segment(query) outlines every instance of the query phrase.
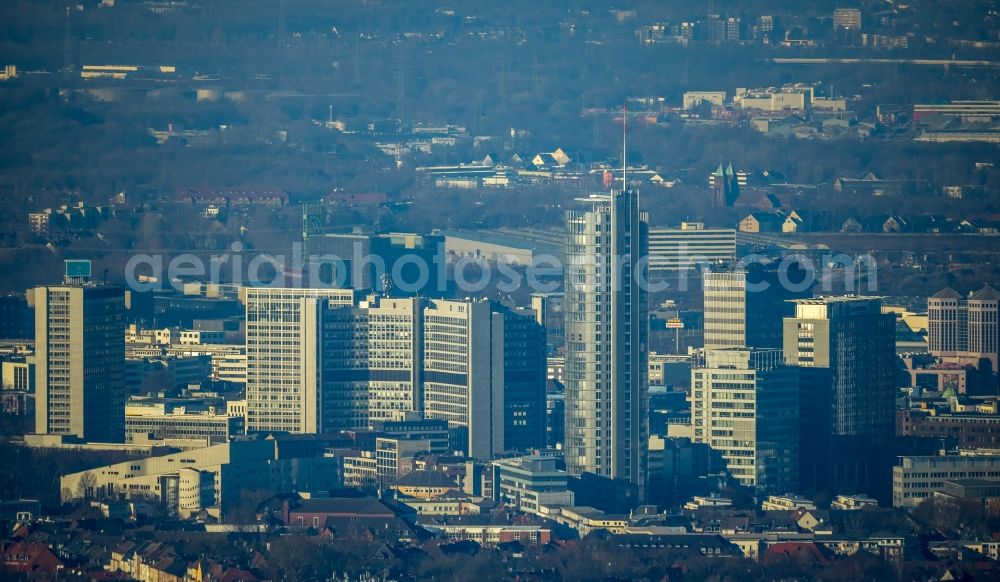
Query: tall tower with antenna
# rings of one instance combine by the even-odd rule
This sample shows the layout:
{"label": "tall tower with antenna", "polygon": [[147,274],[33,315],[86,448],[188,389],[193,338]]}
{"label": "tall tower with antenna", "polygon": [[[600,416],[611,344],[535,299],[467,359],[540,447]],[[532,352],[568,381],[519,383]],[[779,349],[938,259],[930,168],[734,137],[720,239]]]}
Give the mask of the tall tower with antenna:
{"label": "tall tower with antenna", "polygon": [[623,114],[622,153],[622,167],[623,191],[628,191],[627,170],[627,118],[628,114],[627,109],[627,103],[623,105]]}
{"label": "tall tower with antenna", "polygon": [[361,28],[361,17],[359,13],[356,22],[357,22],[356,29],[354,32],[354,43],[353,66],[353,77],[354,85],[356,86],[360,84],[361,75],[360,70],[360,50]]}
{"label": "tall tower with antenna", "polygon": [[71,13],[71,6],[67,5],[65,9],[64,27],[63,58],[63,72],[67,74],[71,74],[74,68],[73,57],[73,43]]}
{"label": "tall tower with antenna", "polygon": [[286,49],[286,0],[279,0],[278,7],[278,18],[276,36],[276,50],[279,55],[283,53]]}
{"label": "tall tower with antenna", "polygon": [[648,217],[639,210],[638,195],[628,188],[626,130],[623,122],[622,167],[623,189],[581,200],[590,208],[566,212],[567,246],[564,313],[567,344],[566,348],[565,437],[564,446],[567,471],[574,476],[590,473],[609,479],[623,479],[635,485],[639,503],[645,499],[648,477],[648,309],[642,258],[648,254]]}
{"label": "tall tower with antenna", "polygon": [[406,78],[406,62],[405,45],[402,39],[397,46],[397,55],[396,78],[397,83],[396,106],[396,116],[402,124],[406,112],[405,108],[406,92],[405,88]]}

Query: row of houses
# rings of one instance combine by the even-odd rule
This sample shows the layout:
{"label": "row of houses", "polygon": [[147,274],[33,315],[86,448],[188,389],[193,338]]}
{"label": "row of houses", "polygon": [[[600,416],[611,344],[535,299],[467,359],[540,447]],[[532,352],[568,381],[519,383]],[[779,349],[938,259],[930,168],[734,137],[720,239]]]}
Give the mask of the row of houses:
{"label": "row of houses", "polygon": [[115,215],[116,211],[115,205],[103,206],[89,206],[81,201],[71,205],[64,205],[54,208],[47,208],[39,212],[32,212],[28,214],[28,225],[30,233],[41,236],[46,236],[56,231],[69,232],[80,232],[87,231],[96,227],[103,221]]}
{"label": "row of houses", "polygon": [[781,209],[753,211],[739,221],[738,231],[749,233],[793,233],[816,232],[867,233],[881,233],[970,234],[993,235],[1000,233],[1000,216],[990,216],[962,219],[931,215],[921,215],[909,216],[884,214],[849,216],[842,220],[834,220],[828,217],[801,210],[786,211]]}

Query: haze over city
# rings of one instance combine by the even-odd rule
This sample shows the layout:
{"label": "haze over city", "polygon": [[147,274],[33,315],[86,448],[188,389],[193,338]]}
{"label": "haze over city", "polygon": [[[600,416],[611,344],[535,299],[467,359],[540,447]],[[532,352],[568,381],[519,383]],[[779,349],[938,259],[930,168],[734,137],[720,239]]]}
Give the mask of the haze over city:
{"label": "haze over city", "polygon": [[1000,5],[995,0],[823,1],[776,0],[511,2],[419,0],[9,0],[0,4],[0,451],[0,577],[6,580],[269,581],[552,580],[975,580],[1000,578],[1000,79]]}

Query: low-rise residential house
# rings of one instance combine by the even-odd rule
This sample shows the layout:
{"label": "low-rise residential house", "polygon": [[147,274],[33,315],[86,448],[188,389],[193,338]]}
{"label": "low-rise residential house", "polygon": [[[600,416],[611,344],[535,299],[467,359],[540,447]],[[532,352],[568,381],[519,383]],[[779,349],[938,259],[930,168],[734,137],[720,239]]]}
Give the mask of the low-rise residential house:
{"label": "low-rise residential house", "polygon": [[417,511],[395,500],[366,498],[321,498],[286,501],[284,505],[285,517],[285,525],[292,527],[310,527],[317,530],[324,529],[332,536],[362,539],[373,535],[394,539],[417,538],[417,531],[414,526]]}
{"label": "low-rise residential house", "polygon": [[159,541],[149,541],[142,543],[128,543],[112,551],[112,558],[111,565],[112,571],[122,572],[134,579],[146,582],[182,582],[186,580],[188,571],[188,565],[186,561],[178,557],[173,547]]}
{"label": "low-rise residential house", "polygon": [[783,561],[791,559],[800,564],[824,564],[828,562],[829,558],[826,552],[811,541],[801,542],[794,542],[784,541],[768,545],[761,560],[765,564]]}
{"label": "low-rise residential house", "polygon": [[965,547],[986,557],[992,560],[1000,560],[1000,541],[973,541],[964,543]]}
{"label": "low-rise residential house", "polygon": [[906,218],[899,216],[889,216],[882,224],[881,231],[888,233],[895,233],[908,232],[910,229],[910,225]]}
{"label": "low-rise residential house", "polygon": [[857,219],[853,217],[848,217],[841,225],[839,231],[842,233],[859,233],[864,232],[864,227],[862,223]]}
{"label": "low-rise residential house", "polygon": [[928,190],[928,184],[927,180],[905,180],[881,179],[871,172],[859,179],[849,178],[840,178],[835,181],[834,186],[835,192],[850,195],[881,196],[916,194]]}
{"label": "low-rise residential house", "polygon": [[49,574],[54,576],[63,569],[64,564],[51,550],[47,545],[41,542],[21,540],[5,545],[0,552],[0,573],[17,574],[25,574],[31,576],[37,576],[41,574]]}
{"label": "low-rise residential house", "polygon": [[807,214],[803,211],[799,210],[793,210],[786,215],[781,226],[781,231],[785,233],[808,232],[812,230],[812,226]]}
{"label": "low-rise residential house", "polygon": [[828,520],[828,513],[813,509],[812,510],[802,509],[797,509],[794,514],[796,525],[800,528],[807,531],[815,531],[823,526]]}
{"label": "low-rise residential house", "polygon": [[772,193],[760,190],[744,190],[733,203],[733,207],[740,208],[751,208],[767,212],[775,212],[781,209],[784,205],[780,198],[776,195]]}
{"label": "low-rise residential house", "polygon": [[776,214],[761,212],[756,212],[748,215],[740,221],[738,228],[739,232],[751,233],[780,232],[783,222],[783,218]]}
{"label": "low-rise residential house", "polygon": [[217,189],[185,188],[177,191],[175,200],[180,203],[201,206],[214,205],[220,207],[236,206],[240,207],[255,206],[277,207],[286,206],[289,201],[289,193],[283,189],[251,189],[247,190],[223,188]]}
{"label": "low-rise residential house", "polygon": [[547,169],[557,167],[561,165],[555,157],[550,153],[540,153],[531,159],[531,163],[537,168],[541,169],[545,168]]}

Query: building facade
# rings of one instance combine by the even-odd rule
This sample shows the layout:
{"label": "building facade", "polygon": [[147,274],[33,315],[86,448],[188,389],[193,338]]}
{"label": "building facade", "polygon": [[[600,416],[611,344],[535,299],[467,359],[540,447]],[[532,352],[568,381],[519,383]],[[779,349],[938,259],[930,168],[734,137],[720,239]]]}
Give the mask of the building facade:
{"label": "building facade", "polygon": [[69,282],[63,285],[34,288],[36,354],[35,359],[35,402],[36,434],[72,435],[88,441],[105,442],[123,442],[125,435],[125,358],[124,289],[116,286]]}
{"label": "building facade", "polygon": [[972,413],[941,413],[931,410],[908,409],[896,411],[897,427],[897,435],[949,440],[949,444],[962,448],[977,448],[1000,449],[1000,416],[994,414]]}
{"label": "building facade", "polygon": [[321,359],[322,349],[322,319],[324,310],[331,306],[352,306],[355,296],[352,290],[334,289],[248,288],[246,292],[247,431],[279,431],[295,433],[329,432],[334,419],[324,417],[323,384]]}
{"label": "building facade", "polygon": [[833,12],[833,24],[835,29],[861,30],[862,16],[860,9],[854,8],[836,8]]}
{"label": "building facade", "polygon": [[555,292],[543,293],[532,293],[531,302],[531,308],[535,312],[536,322],[545,328],[546,340],[549,354],[559,354],[563,352],[565,347],[565,326],[564,303],[564,294]]}
{"label": "building facade", "polygon": [[787,301],[811,296],[811,287],[799,282],[793,268],[786,273],[787,283],[777,269],[750,264],[749,268],[723,272],[706,272],[703,277],[704,307],[704,349],[745,348],[782,349],[782,318],[794,314],[794,307]]}
{"label": "building facade", "polygon": [[371,297],[356,307],[345,307],[327,310],[324,315],[323,330],[323,363],[324,371],[323,390],[329,405],[326,411],[333,430],[365,429],[375,422],[389,420],[401,420],[408,415],[418,414],[423,410],[422,393],[422,312],[424,301],[416,298],[398,299]]}
{"label": "building facade", "polygon": [[313,290],[273,290],[277,298],[248,291],[247,362],[248,430],[310,433],[368,429],[379,423],[427,418],[447,421],[452,428],[465,432],[463,451],[486,460],[498,452],[544,446],[545,438],[545,337],[532,312],[509,308],[487,301],[453,301],[371,296],[352,306],[352,291],[333,290],[331,295],[314,295]]}
{"label": "building facade", "polygon": [[545,328],[537,323],[533,312],[519,309],[497,308],[504,318],[504,337],[503,341],[504,361],[504,451],[526,451],[537,448],[544,448],[546,441],[546,373],[547,369]]}
{"label": "building facade", "polygon": [[255,490],[274,492],[328,490],[341,487],[342,481],[335,459],[325,458],[278,458],[274,440],[248,440],[233,442],[167,455],[130,460],[60,477],[61,500],[66,503],[83,499],[123,499],[157,503],[173,514],[186,518],[199,511],[206,510],[217,517],[224,515],[239,498],[242,491]]}
{"label": "building facade", "polygon": [[886,447],[895,432],[895,398],[897,393],[894,314],[882,314],[881,299],[852,296],[839,296],[799,300],[794,303],[795,316],[784,319],[784,352],[789,365],[799,366],[802,386],[800,438],[803,450],[800,476],[806,488],[832,487],[838,489],[852,486],[870,490],[875,483],[879,460],[873,456]]}
{"label": "building facade", "polygon": [[902,508],[914,507],[937,491],[944,491],[946,481],[966,479],[986,479],[994,481],[1000,480],[1000,456],[990,455],[943,455],[939,456],[902,456],[892,471],[892,499],[893,507]]}
{"label": "building facade", "polygon": [[690,270],[699,265],[732,262],[736,254],[736,238],[734,229],[706,229],[703,223],[683,222],[679,228],[651,228],[649,234],[649,269],[651,276]]}
{"label": "building facade", "polygon": [[181,410],[162,412],[126,406],[125,429],[126,442],[132,443],[174,439],[199,440],[209,443],[226,442],[231,438],[244,433],[244,418],[240,416],[230,416],[225,412],[206,411],[200,412],[188,412]]}
{"label": "building facade", "polygon": [[590,209],[567,211],[565,298],[566,333],[565,458],[568,472],[575,477],[586,472],[609,478],[624,479],[638,486],[640,499],[645,497],[648,456],[648,306],[645,286],[638,284],[645,276],[642,258],[648,252],[648,219],[639,211],[637,194],[628,190],[585,200]]}
{"label": "building facade", "polygon": [[566,472],[556,468],[557,458],[532,455],[524,457],[495,461],[492,465],[495,500],[509,503],[523,512],[541,515],[541,507],[574,506],[574,493],[568,489],[568,478]]}
{"label": "building facade", "polygon": [[798,408],[799,388],[797,370],[784,364],[781,350],[733,349],[705,350],[702,360],[692,371],[691,417],[694,433],[693,442],[706,444],[721,453],[731,475],[743,484],[761,493],[778,493],[794,489],[797,485],[798,455]]}
{"label": "building facade", "polygon": [[965,297],[948,287],[928,298],[928,349],[932,355],[947,362],[974,365],[982,371],[986,366],[989,372],[996,373],[998,368],[998,317],[1000,313],[1000,292],[987,285]]}
{"label": "building facade", "polygon": [[491,303],[482,301],[454,301],[434,300],[424,312],[424,414],[426,418],[446,420],[453,427],[460,427],[467,431],[467,454],[478,459],[488,459],[504,450],[504,316],[494,312]]}

